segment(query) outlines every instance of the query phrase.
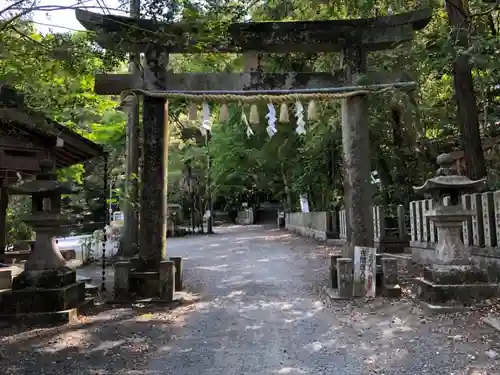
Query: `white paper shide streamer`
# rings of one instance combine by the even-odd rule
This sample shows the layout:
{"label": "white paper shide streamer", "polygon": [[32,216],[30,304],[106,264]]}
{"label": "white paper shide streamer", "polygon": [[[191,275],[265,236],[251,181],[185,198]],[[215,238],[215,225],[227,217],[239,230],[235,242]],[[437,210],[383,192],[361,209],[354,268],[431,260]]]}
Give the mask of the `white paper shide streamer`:
{"label": "white paper shide streamer", "polygon": [[276,115],[276,111],[274,106],[271,102],[267,104],[268,110],[268,114],[267,112],[266,118],[268,121],[268,125],[266,129],[269,136],[272,137],[277,133],[276,124],[277,119]]}
{"label": "white paper shide streamer", "polygon": [[204,137],[205,136],[207,135],[207,131],[211,131],[210,112],[210,108],[208,104],[209,103],[203,102],[202,105],[202,121],[200,129],[200,131]]}
{"label": "white paper shide streamer", "polygon": [[296,114],[295,114],[297,121],[296,133],[299,134],[304,134],[306,133],[304,115],[304,108],[301,102],[297,101],[295,106],[296,108]]}
{"label": "white paper shide streamer", "polygon": [[249,138],[254,135],[254,133],[249,124],[249,122],[246,115],[244,111],[242,111],[242,114],[241,119],[243,123],[246,127],[246,134],[248,138]]}

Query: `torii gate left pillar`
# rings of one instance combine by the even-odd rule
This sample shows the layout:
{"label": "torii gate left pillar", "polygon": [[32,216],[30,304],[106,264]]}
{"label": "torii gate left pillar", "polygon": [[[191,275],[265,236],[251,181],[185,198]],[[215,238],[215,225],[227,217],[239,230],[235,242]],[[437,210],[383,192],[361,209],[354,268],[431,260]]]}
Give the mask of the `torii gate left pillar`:
{"label": "torii gate left pillar", "polygon": [[[151,298],[172,299],[175,286],[173,283],[175,270],[173,262],[166,260],[167,199],[167,190],[166,177],[168,166],[168,144],[167,140],[168,132],[167,104],[165,99],[143,96],[143,167],[141,171],[141,181],[145,181],[140,190],[140,201],[139,258],[129,274],[129,293],[140,298]],[[159,45],[149,44],[145,50],[145,73],[156,87],[165,90],[167,86],[167,68],[169,56],[167,51]],[[154,212],[160,215],[150,215]]]}

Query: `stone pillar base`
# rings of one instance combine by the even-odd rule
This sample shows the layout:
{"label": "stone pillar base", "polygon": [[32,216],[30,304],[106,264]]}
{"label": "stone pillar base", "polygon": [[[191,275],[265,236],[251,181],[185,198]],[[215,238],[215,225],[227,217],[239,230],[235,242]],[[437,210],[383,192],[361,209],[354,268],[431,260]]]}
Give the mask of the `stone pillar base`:
{"label": "stone pillar base", "polygon": [[351,258],[338,258],[337,261],[337,266],[338,288],[338,294],[340,298],[351,298],[353,295],[353,263]]}
{"label": "stone pillar base", "polygon": [[[339,298],[363,297],[363,295],[359,296],[355,296],[352,289],[350,293],[346,290],[354,287],[352,258],[344,258],[341,254],[330,255],[330,268],[329,270],[331,283],[329,287],[339,293]],[[402,291],[398,283],[398,277],[397,260],[392,258],[383,258],[381,254],[376,254],[376,270],[375,275],[376,291],[376,295],[382,295],[390,297],[396,297],[400,296]],[[341,276],[344,281],[344,286],[342,287],[340,282]],[[347,272],[351,272],[350,280],[348,280]],[[339,290],[343,288],[343,291]]]}
{"label": "stone pillar base", "polygon": [[175,266],[173,261],[162,261],[158,271],[141,271],[131,270],[129,273],[129,291],[131,299],[145,299],[160,300],[164,302],[170,302],[174,300],[175,282]]}
{"label": "stone pillar base", "polygon": [[341,254],[337,254],[335,255],[331,255],[330,258],[330,269],[329,267],[330,272],[331,288],[333,289],[337,289],[338,287],[338,281],[337,260],[343,257]]}
{"label": "stone pillar base", "polygon": [[401,287],[399,286],[398,273],[398,266],[397,259],[391,258],[381,258],[382,274],[382,294],[386,297],[393,298],[400,297],[402,293]]}
{"label": "stone pillar base", "polygon": [[68,267],[62,267],[62,268],[34,270],[25,270],[13,279],[12,286],[12,290],[19,290],[29,288],[38,288],[51,289],[64,287],[76,282],[76,271]]}
{"label": "stone pillar base", "polygon": [[414,279],[413,290],[417,298],[423,302],[434,306],[472,306],[472,305],[488,299],[500,296],[500,285],[489,282],[486,272],[472,265],[433,265],[424,268],[424,276]]}
{"label": "stone pillar base", "polygon": [[76,309],[80,308],[85,305],[86,301],[85,294],[85,281],[76,281],[76,271],[69,268],[61,268],[59,269],[37,270],[30,270],[24,271],[13,280],[12,289],[6,289],[0,290],[0,320],[16,321],[18,316],[21,320],[37,315],[40,322],[46,321],[50,321],[55,317],[66,317],[68,311]]}
{"label": "stone pillar base", "polygon": [[114,283],[114,296],[115,300],[128,300],[130,297],[129,275],[132,267],[132,263],[127,261],[122,261],[124,262],[119,262],[115,263],[114,267],[115,271],[114,276],[115,276]]}
{"label": "stone pillar base", "polygon": [[7,289],[11,289],[12,287],[12,271],[9,269],[0,269],[0,290]]}
{"label": "stone pillar base", "polygon": [[182,257],[170,257],[170,262],[171,260],[174,264],[175,268],[175,291],[179,291],[183,290],[183,262]]}

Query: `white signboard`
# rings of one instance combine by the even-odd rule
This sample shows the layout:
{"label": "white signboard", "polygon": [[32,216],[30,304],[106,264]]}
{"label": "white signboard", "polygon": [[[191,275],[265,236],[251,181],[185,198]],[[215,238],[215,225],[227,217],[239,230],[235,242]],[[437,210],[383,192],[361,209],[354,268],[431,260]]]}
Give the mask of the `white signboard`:
{"label": "white signboard", "polygon": [[364,291],[365,297],[369,297],[374,298],[376,291],[376,248],[354,246],[354,283],[358,285],[364,284]]}
{"label": "white signboard", "polygon": [[309,209],[308,200],[306,195],[302,195],[301,197],[300,195],[300,199],[301,211],[304,213],[309,213]]}
{"label": "white signboard", "polygon": [[112,218],[111,225],[116,227],[120,227],[124,225],[124,213],[120,211],[116,211],[112,213]]}

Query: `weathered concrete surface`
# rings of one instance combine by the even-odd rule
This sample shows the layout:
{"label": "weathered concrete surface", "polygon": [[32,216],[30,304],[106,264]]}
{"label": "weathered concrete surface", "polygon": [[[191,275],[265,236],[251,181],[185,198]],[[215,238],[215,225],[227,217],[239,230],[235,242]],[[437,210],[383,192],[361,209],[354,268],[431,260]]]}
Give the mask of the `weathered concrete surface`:
{"label": "weathered concrete surface", "polygon": [[184,257],[186,287],[201,295],[200,302],[172,311],[143,308],[104,311],[82,320],[79,324],[58,329],[30,331],[14,336],[8,330],[0,333],[0,364],[3,374],[73,374],[94,375],[121,374],[125,375],[194,374],[212,375],[325,374],[347,375],[356,374],[383,374],[387,375],[444,374],[466,375],[499,374],[500,338],[492,329],[483,325],[478,314],[421,318],[419,310],[404,300],[391,302],[380,299],[359,307],[351,302],[340,302],[329,308],[320,303],[315,288],[326,284],[328,277],[328,259],[325,247],[312,244],[311,240],[296,237],[284,231],[266,230],[257,226],[219,229],[217,235],[169,239],[168,255]]}
{"label": "weathered concrete surface", "polygon": [[320,240],[326,241],[327,237],[329,212],[310,212],[306,213],[298,212],[294,212],[285,214],[285,228],[291,231],[307,237],[311,237]]}

